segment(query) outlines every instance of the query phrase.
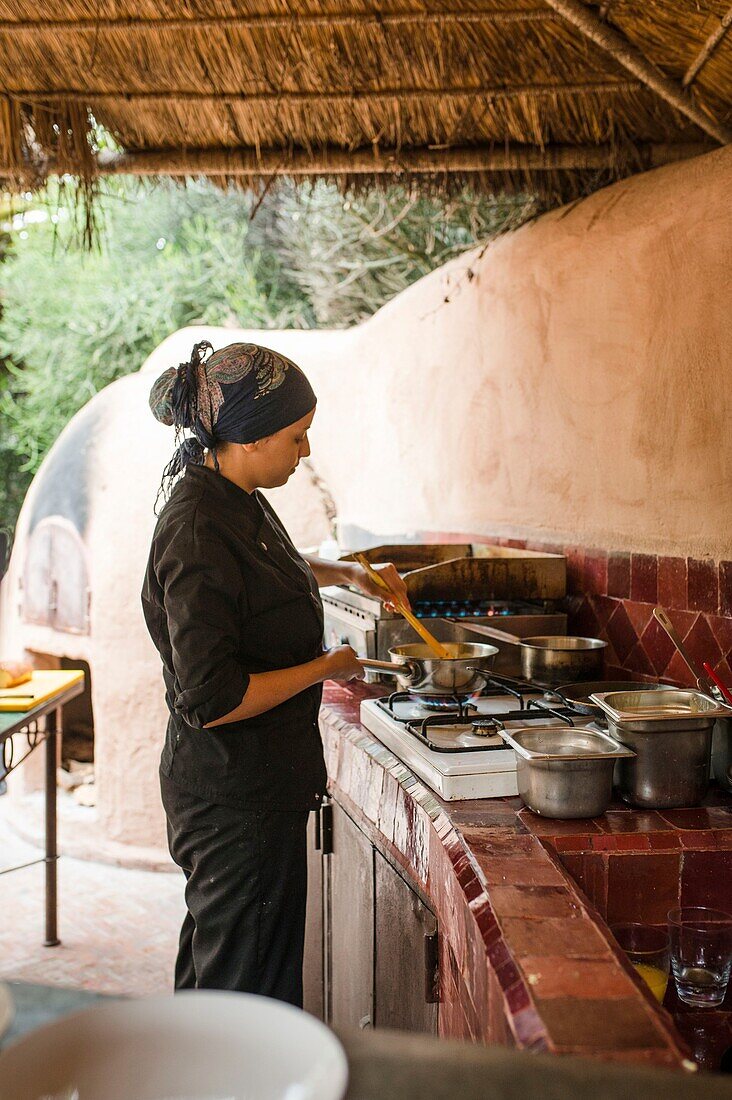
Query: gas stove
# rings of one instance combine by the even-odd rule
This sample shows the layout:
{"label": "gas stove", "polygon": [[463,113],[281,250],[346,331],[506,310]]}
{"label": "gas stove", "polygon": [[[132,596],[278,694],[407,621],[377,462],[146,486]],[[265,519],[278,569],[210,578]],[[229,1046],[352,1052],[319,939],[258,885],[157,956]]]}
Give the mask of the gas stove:
{"label": "gas stove", "polygon": [[506,745],[499,732],[503,728],[510,731],[533,726],[598,728],[592,718],[559,705],[534,686],[508,677],[494,677],[480,696],[467,701],[444,699],[434,706],[428,706],[404,692],[362,702],[360,716],[362,724],[445,801],[511,796],[517,794],[515,751]]}
{"label": "gas stove", "polygon": [[[405,581],[413,610],[419,619],[429,620],[429,630],[442,642],[485,642],[485,637],[470,634],[473,625],[499,627],[515,636],[566,634],[566,615],[558,606],[566,591],[566,565],[564,557],[489,545],[452,544],[385,544],[364,551],[369,562],[393,561]],[[360,656],[388,660],[390,648],[416,640],[412,627],[400,615],[386,611],[380,600],[345,586],[331,586],[321,590],[325,613],[325,640],[328,647],[348,642]],[[521,670],[518,648],[500,643],[495,669],[513,676]]]}

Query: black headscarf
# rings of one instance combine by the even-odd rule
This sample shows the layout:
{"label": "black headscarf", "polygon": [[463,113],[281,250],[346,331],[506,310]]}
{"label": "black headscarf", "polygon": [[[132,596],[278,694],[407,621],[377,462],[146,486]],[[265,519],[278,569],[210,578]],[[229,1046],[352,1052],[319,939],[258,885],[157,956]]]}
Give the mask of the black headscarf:
{"label": "black headscarf", "polygon": [[[176,429],[177,448],[163,475],[161,487],[164,493],[189,462],[203,463],[205,450],[211,451],[218,471],[217,444],[221,442],[250,443],[271,435],[302,418],[316,406],[316,397],[306,377],[297,365],[279,353],[259,345],[247,343],[233,343],[215,352],[207,340],[194,345],[189,362],[170,368],[157,379],[150,392],[150,407],[157,420]],[[192,437],[180,438],[186,429],[192,432]]]}

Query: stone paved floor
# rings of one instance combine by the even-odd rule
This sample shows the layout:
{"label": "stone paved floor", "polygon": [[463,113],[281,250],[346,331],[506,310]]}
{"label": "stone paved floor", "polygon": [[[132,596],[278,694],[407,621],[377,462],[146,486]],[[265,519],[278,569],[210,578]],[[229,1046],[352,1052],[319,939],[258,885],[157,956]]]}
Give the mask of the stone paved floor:
{"label": "stone paved floor", "polygon": [[[44,868],[42,864],[0,876],[0,980],[16,980],[120,994],[141,995],[170,991],[179,926],[184,912],[183,876],[176,873],[138,871],[64,857],[59,862],[59,932],[62,943],[57,949],[42,946],[44,913]],[[0,869],[38,858],[43,854],[14,835],[6,824],[0,797]]]}

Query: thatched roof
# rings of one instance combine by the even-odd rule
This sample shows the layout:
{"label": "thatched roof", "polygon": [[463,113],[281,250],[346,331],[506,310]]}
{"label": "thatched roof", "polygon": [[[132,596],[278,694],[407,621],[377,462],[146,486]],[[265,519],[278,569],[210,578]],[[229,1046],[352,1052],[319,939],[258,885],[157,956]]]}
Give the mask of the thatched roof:
{"label": "thatched roof", "polygon": [[[72,172],[90,180],[98,171],[177,175],[204,174],[260,184],[279,174],[334,176],[344,181],[418,177],[449,185],[469,178],[484,188],[499,189],[509,182],[568,198],[637,169],[688,156],[732,139],[732,11],[727,0],[427,0],[117,0],[107,4],[81,0],[0,0],[0,177],[32,187],[52,171]],[[114,135],[123,153],[100,155],[92,148],[93,118]]]}

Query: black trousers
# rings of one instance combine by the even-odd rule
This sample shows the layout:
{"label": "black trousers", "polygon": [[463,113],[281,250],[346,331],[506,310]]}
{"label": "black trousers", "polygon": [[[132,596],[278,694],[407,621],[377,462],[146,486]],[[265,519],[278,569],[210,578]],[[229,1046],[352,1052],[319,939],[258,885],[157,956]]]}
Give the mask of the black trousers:
{"label": "black trousers", "polygon": [[161,774],[161,791],[168,824],[168,839],[171,855],[186,877],[185,896],[188,910],[181,931],[175,974],[175,990],[203,988],[258,993],[302,1007],[302,977],[307,879],[306,846],[307,811],[244,810],[213,804],[185,791]]}

